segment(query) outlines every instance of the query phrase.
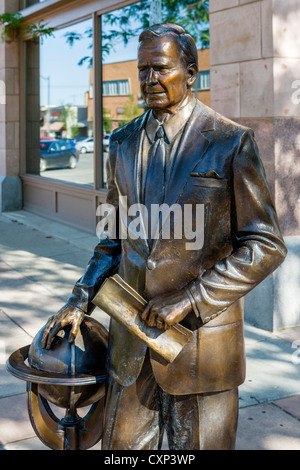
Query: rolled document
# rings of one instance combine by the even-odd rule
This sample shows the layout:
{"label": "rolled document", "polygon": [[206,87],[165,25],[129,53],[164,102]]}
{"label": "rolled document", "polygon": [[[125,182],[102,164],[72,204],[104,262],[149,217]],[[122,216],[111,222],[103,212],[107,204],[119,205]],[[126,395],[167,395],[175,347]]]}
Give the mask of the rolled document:
{"label": "rolled document", "polygon": [[117,274],[105,280],[92,302],[125,327],[132,333],[139,337],[143,341],[152,349],[170,363],[175,359],[189,340],[193,333],[178,323],[166,330],[159,329],[155,327],[150,327],[144,322],[140,316],[148,302],[130,286]]}

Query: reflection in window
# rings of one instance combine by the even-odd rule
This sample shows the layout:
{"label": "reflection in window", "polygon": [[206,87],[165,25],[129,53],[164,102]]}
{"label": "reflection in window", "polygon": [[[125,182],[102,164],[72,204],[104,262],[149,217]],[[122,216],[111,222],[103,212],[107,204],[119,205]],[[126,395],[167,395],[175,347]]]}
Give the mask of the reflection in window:
{"label": "reflection in window", "polygon": [[103,82],[103,94],[104,96],[115,95],[129,95],[130,93],[129,85],[129,81],[130,80],[126,79],[124,80],[104,81]]}
{"label": "reflection in window", "polygon": [[[102,16],[102,78],[103,82],[102,117],[104,135],[109,135],[116,128],[125,124],[141,114],[145,111],[145,105],[140,90],[137,69],[137,58],[138,38],[141,31],[153,24],[162,22],[179,24],[193,36],[199,49],[201,68],[209,68],[209,54],[200,55],[200,50],[209,47],[209,30],[208,23],[209,5],[208,1],[195,2],[195,0],[177,0],[176,2],[167,0],[146,0],[109,13]],[[209,88],[209,71],[205,71],[199,75],[196,91]],[[106,182],[105,166],[108,155],[106,151],[108,147],[104,145],[103,163],[104,187]],[[205,97],[206,104],[209,104],[209,97]]]}
{"label": "reflection in window", "polygon": [[[102,155],[95,155],[96,163],[100,160],[102,179],[99,186],[106,187],[106,175],[105,170],[110,136],[112,131],[145,112],[145,107],[138,82],[137,63],[138,37],[141,31],[151,24],[162,22],[176,23],[182,25],[195,39],[199,49],[199,58],[201,71],[194,89],[195,95],[209,105],[209,55],[206,51],[209,44],[208,11],[208,1],[180,0],[175,2],[168,0],[145,0],[101,16],[102,50],[102,59],[101,70],[102,84],[98,83],[94,89],[93,38],[92,20],[86,21],[55,32],[55,37],[42,39],[40,44],[28,42],[26,48],[26,94],[27,98],[26,115],[26,172],[73,183],[93,185],[94,181],[99,182],[100,175],[94,175],[94,141],[93,130],[95,122],[102,137]],[[78,161],[66,162],[68,149],[52,150],[46,156],[41,153],[40,142],[50,139],[69,144],[68,151],[73,150]],[[54,157],[54,153],[64,151],[62,162]],[[103,99],[94,106],[94,96],[99,96],[99,89]],[[101,124],[94,115],[94,109],[100,110]],[[48,161],[46,170],[43,158]],[[32,3],[39,3],[32,0],[27,0]]]}
{"label": "reflection in window", "polygon": [[46,0],[22,0],[24,1],[20,3],[22,4],[23,2],[23,8],[25,8],[38,3],[44,2]]}
{"label": "reflection in window", "polygon": [[[26,50],[27,54],[27,78],[26,82],[27,102],[27,131],[26,172],[77,184],[94,185],[94,163],[93,118],[91,112],[93,105],[93,98],[87,99],[92,94],[90,77],[91,71],[89,64],[83,60],[87,52],[91,53],[91,39],[78,36],[70,42],[69,27],[55,32],[53,37],[45,38],[39,43],[28,42]],[[92,21],[88,20],[75,26],[80,33],[92,28]]]}
{"label": "reflection in window", "polygon": [[200,71],[199,73],[196,81],[193,88],[196,91],[202,90],[206,90],[210,89],[210,71],[208,70],[204,71]]}

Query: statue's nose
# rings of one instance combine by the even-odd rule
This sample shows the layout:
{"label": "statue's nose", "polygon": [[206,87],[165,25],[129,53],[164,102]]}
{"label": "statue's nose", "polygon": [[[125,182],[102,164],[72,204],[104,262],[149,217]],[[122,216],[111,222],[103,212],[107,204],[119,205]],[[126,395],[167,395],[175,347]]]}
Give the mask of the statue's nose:
{"label": "statue's nose", "polygon": [[154,68],[150,68],[147,76],[146,83],[147,85],[151,85],[157,83],[157,78],[155,73],[153,69]]}

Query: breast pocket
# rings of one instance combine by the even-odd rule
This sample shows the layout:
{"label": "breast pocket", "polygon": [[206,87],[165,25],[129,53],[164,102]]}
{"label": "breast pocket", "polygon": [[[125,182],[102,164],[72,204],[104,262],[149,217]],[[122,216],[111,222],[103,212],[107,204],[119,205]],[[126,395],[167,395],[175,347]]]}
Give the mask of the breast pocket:
{"label": "breast pocket", "polygon": [[200,176],[199,177],[197,173],[193,173],[191,174],[190,183],[191,185],[206,188],[226,188],[228,185],[228,181],[227,179],[223,179],[204,177]]}

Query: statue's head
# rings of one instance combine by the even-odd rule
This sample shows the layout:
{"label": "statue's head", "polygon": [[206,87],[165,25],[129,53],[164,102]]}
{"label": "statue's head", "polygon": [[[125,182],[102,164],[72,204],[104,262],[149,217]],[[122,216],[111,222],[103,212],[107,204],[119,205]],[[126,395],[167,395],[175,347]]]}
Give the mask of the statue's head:
{"label": "statue's head", "polygon": [[158,24],[150,27],[142,32],[139,38],[138,61],[139,79],[142,93],[147,106],[155,111],[167,111],[172,113],[190,93],[190,91],[196,80],[198,72],[198,57],[196,44],[191,36],[185,32],[183,28],[174,24]]}

